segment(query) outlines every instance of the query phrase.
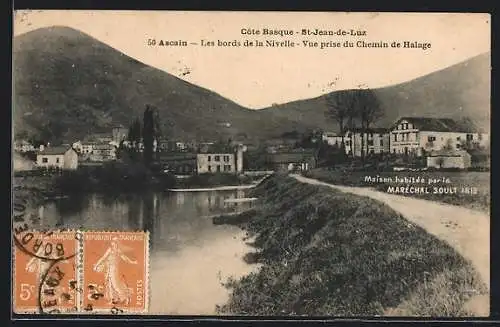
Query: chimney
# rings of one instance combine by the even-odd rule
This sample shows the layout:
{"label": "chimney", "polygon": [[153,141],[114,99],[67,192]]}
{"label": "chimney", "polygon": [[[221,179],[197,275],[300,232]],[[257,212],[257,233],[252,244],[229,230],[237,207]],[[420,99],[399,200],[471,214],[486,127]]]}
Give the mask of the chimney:
{"label": "chimney", "polygon": [[246,151],[246,147],[244,145],[240,144],[237,146],[236,163],[236,172],[239,173],[243,172],[243,152]]}

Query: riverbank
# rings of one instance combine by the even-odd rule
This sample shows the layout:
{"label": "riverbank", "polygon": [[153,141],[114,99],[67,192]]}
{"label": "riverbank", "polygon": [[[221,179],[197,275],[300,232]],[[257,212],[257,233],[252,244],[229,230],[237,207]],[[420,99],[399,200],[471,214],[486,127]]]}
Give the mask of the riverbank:
{"label": "riverbank", "polygon": [[473,266],[450,246],[404,218],[386,205],[365,197],[340,192],[324,186],[304,184],[290,177],[273,176],[251,191],[249,195],[260,199],[251,217],[232,220],[228,217],[227,222],[237,224],[255,238],[256,253],[246,257],[263,265],[260,270],[238,280],[229,280],[226,285],[232,292],[228,303],[218,308],[219,312],[241,315],[371,316],[378,315],[407,316],[469,316],[478,314],[464,306],[473,296],[488,294],[488,290]]}

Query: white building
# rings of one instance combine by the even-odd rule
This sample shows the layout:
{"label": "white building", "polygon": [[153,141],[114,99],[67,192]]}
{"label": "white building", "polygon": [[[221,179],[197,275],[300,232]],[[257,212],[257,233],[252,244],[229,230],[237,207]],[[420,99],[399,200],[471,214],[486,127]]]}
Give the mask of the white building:
{"label": "white building", "polygon": [[339,134],[332,132],[324,132],[322,135],[322,140],[331,146],[336,146],[340,147],[342,142],[342,136]]}
{"label": "white building", "polygon": [[218,172],[225,173],[236,173],[236,164],[235,155],[232,153],[197,153],[197,173],[214,173]]}
{"label": "white building", "polygon": [[445,168],[451,168],[466,169],[471,167],[471,155],[467,151],[463,150],[441,150],[439,151],[433,151],[428,154],[427,159],[427,167],[440,169]]}
{"label": "white building", "polygon": [[390,152],[397,154],[413,154],[417,156],[422,156],[424,152],[430,152],[444,149],[453,150],[461,149],[466,144],[471,144],[475,143],[485,147],[489,144],[488,134],[480,132],[472,126],[466,126],[452,119],[442,118],[403,117],[396,122],[390,132]]}
{"label": "white building", "polygon": [[72,147],[68,146],[60,146],[56,147],[48,147],[41,151],[37,153],[37,166],[45,168],[55,168],[73,170],[78,168],[78,154]]}
{"label": "white building", "polygon": [[362,150],[365,154],[377,154],[388,153],[390,148],[389,141],[389,135],[386,129],[382,128],[374,128],[368,129],[363,132],[360,128],[346,130],[344,141],[346,154],[358,157],[361,156]]}
{"label": "white building", "polygon": [[243,170],[243,154],[246,150],[246,147],[242,145],[238,145],[234,152],[218,152],[196,153],[197,173],[241,173]]}

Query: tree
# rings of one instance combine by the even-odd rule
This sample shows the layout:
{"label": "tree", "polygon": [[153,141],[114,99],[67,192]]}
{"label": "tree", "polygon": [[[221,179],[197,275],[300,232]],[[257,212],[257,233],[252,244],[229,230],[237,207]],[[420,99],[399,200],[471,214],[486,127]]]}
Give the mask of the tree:
{"label": "tree", "polygon": [[344,149],[345,147],[344,136],[346,129],[346,122],[350,129],[354,123],[355,107],[355,102],[356,102],[354,90],[348,90],[344,91],[335,92],[331,93],[326,96],[325,100],[327,108],[327,113],[328,117],[338,123],[339,129],[340,134],[341,132],[341,148]]}
{"label": "tree", "polygon": [[153,158],[154,140],[155,137],[154,108],[147,104],[143,116],[143,126],[142,135],[144,147],[144,161],[146,166],[150,166],[152,162]]}
{"label": "tree", "polygon": [[364,159],[364,153],[368,154],[368,136],[366,139],[366,153],[363,149],[364,143],[364,138],[369,130],[371,125],[380,118],[384,115],[383,109],[381,107],[377,97],[373,91],[369,89],[364,90],[357,90],[357,106],[359,117],[361,124],[361,129],[362,149],[361,154]]}
{"label": "tree", "polygon": [[353,94],[351,90],[346,91],[334,92],[327,95],[325,99],[327,110],[327,114],[329,118],[334,120],[339,126],[340,135],[342,139],[341,144],[341,148],[344,148],[344,140],[345,126],[346,122],[349,117],[349,113],[353,107],[354,101]]}
{"label": "tree", "polygon": [[141,126],[140,119],[136,118],[132,123],[129,128],[129,133],[128,131],[127,140],[129,141],[131,145],[131,150],[129,147],[128,151],[130,155],[131,159],[136,160],[138,156],[138,148],[141,138]]}

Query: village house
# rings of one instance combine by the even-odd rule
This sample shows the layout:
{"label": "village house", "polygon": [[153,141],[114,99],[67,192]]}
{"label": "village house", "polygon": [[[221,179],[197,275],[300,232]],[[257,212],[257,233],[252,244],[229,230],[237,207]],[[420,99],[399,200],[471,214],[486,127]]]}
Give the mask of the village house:
{"label": "village house", "polygon": [[336,146],[341,147],[342,141],[342,136],[336,133],[332,132],[324,132],[322,135],[322,140],[331,146]]}
{"label": "village house", "polygon": [[93,152],[94,146],[98,144],[97,142],[87,142],[77,141],[72,144],[72,147],[80,154],[86,156],[84,155],[89,155]]}
{"label": "village house", "polygon": [[390,145],[389,134],[387,130],[383,128],[371,128],[364,131],[358,127],[353,129],[349,129],[345,132],[344,139],[345,148],[346,154],[357,157],[361,156],[363,150],[364,155],[374,154],[379,154],[388,153],[390,149]]}
{"label": "village house", "polygon": [[37,153],[37,166],[44,168],[56,168],[68,170],[74,170],[78,168],[78,155],[76,151],[70,146],[58,146],[54,147],[48,147]]}
{"label": "village house", "polygon": [[236,173],[236,162],[234,153],[213,153],[197,153],[197,169],[198,173],[216,173],[220,172],[229,173]]}
{"label": "village house", "polygon": [[246,149],[244,146],[230,147],[212,145],[213,146],[204,147],[202,151],[194,152],[159,152],[159,163],[165,171],[172,172],[179,175],[186,174],[221,173],[239,173],[243,171],[243,153]]}
{"label": "village house", "polygon": [[275,171],[285,172],[296,171],[306,171],[315,168],[317,163],[315,151],[310,149],[306,150],[294,151],[280,152],[269,154],[267,156],[267,161],[272,167]]}
{"label": "village house", "polygon": [[269,139],[264,142],[264,145],[266,149],[266,152],[270,153],[274,153],[292,150],[296,145],[298,141],[296,139],[288,138],[276,138],[274,139]]}
{"label": "village house", "polygon": [[488,135],[478,130],[473,126],[458,122],[452,119],[444,118],[404,117],[398,120],[393,126],[390,132],[390,152],[397,154],[410,154],[420,156],[427,152],[439,150],[446,148],[451,149],[460,149],[466,144],[470,144],[475,143],[482,146],[489,144]]}
{"label": "village house", "polygon": [[88,135],[84,140],[86,142],[106,143],[108,143],[114,141],[113,132],[95,132],[93,133]]}
{"label": "village house", "polygon": [[88,157],[90,161],[97,162],[103,162],[116,160],[117,156],[116,151],[117,153],[117,149],[114,145],[107,143],[98,143],[93,146],[93,150],[92,151],[89,155]]}
{"label": "village house", "polygon": [[112,128],[112,141],[118,144],[119,144],[127,138],[128,133],[128,129],[123,126],[124,125],[118,124]]}
{"label": "village house", "polygon": [[161,167],[165,172],[169,172],[178,175],[191,175],[197,173],[197,153],[182,153],[164,152],[160,152],[158,160]]}
{"label": "village house", "polygon": [[35,151],[35,149],[34,145],[29,142],[25,140],[21,140],[19,141],[15,141],[14,144],[14,149],[15,151],[24,153],[26,152]]}
{"label": "village house", "polygon": [[450,149],[452,150],[447,150],[431,151],[427,156],[427,168],[448,169],[452,168],[457,169],[466,169],[471,167],[471,155],[467,151],[460,149]]}

